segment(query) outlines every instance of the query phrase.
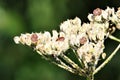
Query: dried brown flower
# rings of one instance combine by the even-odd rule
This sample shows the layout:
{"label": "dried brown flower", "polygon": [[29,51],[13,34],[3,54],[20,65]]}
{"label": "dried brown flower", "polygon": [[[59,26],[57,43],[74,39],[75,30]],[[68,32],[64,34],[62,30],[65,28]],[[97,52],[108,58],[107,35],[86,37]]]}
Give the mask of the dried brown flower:
{"label": "dried brown flower", "polygon": [[100,8],[96,8],[93,12],[94,17],[95,16],[97,16],[101,15],[102,11]]}
{"label": "dried brown flower", "polygon": [[38,37],[36,33],[33,33],[31,36],[31,41],[33,42],[37,42],[38,41]]}

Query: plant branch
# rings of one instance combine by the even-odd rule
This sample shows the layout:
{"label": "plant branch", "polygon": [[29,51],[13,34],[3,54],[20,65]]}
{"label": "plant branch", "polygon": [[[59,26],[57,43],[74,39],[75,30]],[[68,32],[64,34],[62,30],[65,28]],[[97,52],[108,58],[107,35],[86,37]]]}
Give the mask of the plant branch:
{"label": "plant branch", "polygon": [[83,62],[79,57],[77,53],[77,51],[76,51],[73,49],[72,49],[79,62],[82,68],[84,68],[84,63]]}
{"label": "plant branch", "polygon": [[70,58],[63,54],[61,54],[61,58],[62,58],[75,69],[78,71],[80,76],[83,75],[81,76],[86,76],[84,70],[80,68],[77,64],[73,62]]}
{"label": "plant branch", "polygon": [[[52,61],[50,60],[52,59],[45,57],[47,56],[42,55],[42,56],[45,60],[49,61],[54,64],[61,68],[66,70],[72,73],[76,73],[75,69],[73,69],[67,65],[62,61],[58,58],[56,59],[60,62],[59,63]],[[38,50],[37,52],[40,54],[41,54]]]}
{"label": "plant branch", "polygon": [[73,69],[67,65],[59,59],[56,60],[59,60],[60,64],[57,63],[52,61],[53,64],[57,65],[57,66],[66,70],[72,73],[76,73],[75,69]]}
{"label": "plant branch", "polygon": [[93,72],[93,75],[97,73],[99,71],[110,61],[120,48],[120,43],[117,47],[106,60]]}
{"label": "plant branch", "polygon": [[112,35],[109,35],[109,38],[118,42],[120,42],[120,39],[117,38]]}

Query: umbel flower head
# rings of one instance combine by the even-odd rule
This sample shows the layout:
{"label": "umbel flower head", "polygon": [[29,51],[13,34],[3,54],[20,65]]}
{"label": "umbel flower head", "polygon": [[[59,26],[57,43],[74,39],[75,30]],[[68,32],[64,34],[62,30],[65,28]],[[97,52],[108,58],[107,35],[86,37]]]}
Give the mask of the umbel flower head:
{"label": "umbel flower head", "polygon": [[[93,13],[88,15],[89,23],[85,23],[81,24],[81,20],[77,17],[75,19],[71,19],[63,22],[60,26],[60,31],[53,30],[52,33],[46,31],[43,33],[41,32],[37,33],[37,32],[29,34],[31,33],[29,33],[21,34],[20,36],[16,36],[15,35],[14,40],[16,44],[22,43],[21,44],[27,45],[34,48],[39,54],[47,59],[51,57],[48,56],[54,56],[55,60],[55,61],[52,62],[56,62],[55,64],[57,63],[59,67],[61,67],[73,73],[77,73],[75,74],[81,73],[78,75],[86,76],[90,76],[91,73],[93,73],[103,53],[105,56],[104,50],[105,46],[104,43],[105,39],[115,31],[115,29],[120,29],[120,9],[117,10],[117,12],[115,12],[114,8],[111,8],[107,7],[106,11],[99,8],[98,8],[93,11]],[[71,49],[75,52],[74,53],[80,62],[82,68],[80,67],[68,57],[66,55],[67,53],[65,52],[69,49]],[[67,63],[71,65],[69,65],[65,64]],[[62,61],[63,60],[65,61]]]}
{"label": "umbel flower head", "polygon": [[53,36],[50,36],[52,35],[48,32],[47,31],[43,33],[36,33],[28,34],[30,33],[23,34],[22,33],[20,37],[16,36],[14,39],[17,44],[20,43],[25,44],[32,47],[33,46],[35,50],[41,53],[42,56],[42,54],[45,55],[52,55],[52,54],[56,55],[60,55],[60,53],[62,53],[66,51],[68,49],[69,49],[68,39],[66,37],[65,39],[65,34],[62,32],[59,33],[55,30],[51,31],[53,32]]}

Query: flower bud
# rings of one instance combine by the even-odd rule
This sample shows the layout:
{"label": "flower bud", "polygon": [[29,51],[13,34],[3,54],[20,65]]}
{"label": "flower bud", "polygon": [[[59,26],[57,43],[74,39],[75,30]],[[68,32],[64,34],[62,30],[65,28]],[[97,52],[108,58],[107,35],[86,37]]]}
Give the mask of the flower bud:
{"label": "flower bud", "polygon": [[88,40],[84,37],[83,36],[80,40],[80,44],[85,44],[87,41]]}
{"label": "flower bud", "polygon": [[14,37],[14,42],[17,44],[19,44],[20,40],[21,39],[17,36]]}
{"label": "flower bud", "polygon": [[66,39],[64,37],[60,37],[55,41],[64,41]]}
{"label": "flower bud", "polygon": [[94,17],[95,16],[97,16],[101,15],[102,11],[100,8],[96,8],[93,12]]}
{"label": "flower bud", "polygon": [[31,36],[31,40],[33,43],[38,41],[38,37],[37,34],[33,33]]}

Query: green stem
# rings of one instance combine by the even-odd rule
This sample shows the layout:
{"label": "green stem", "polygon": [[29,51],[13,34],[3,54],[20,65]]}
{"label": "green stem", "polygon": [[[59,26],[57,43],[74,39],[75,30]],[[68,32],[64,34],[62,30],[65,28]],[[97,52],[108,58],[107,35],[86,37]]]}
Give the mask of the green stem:
{"label": "green stem", "polygon": [[94,75],[90,75],[92,76],[87,76],[87,80],[94,80]]}
{"label": "green stem", "polygon": [[[52,63],[63,69],[64,69],[72,73],[76,73],[75,69],[72,68],[67,65],[62,61],[58,58],[56,59],[59,60],[59,63],[53,61],[50,60],[52,59],[45,57],[47,56],[42,55],[43,58],[48,61],[52,61],[51,62]],[[41,54],[38,50],[37,52],[40,54]]]}
{"label": "green stem", "polygon": [[62,68],[72,73],[75,73],[76,72],[75,69],[73,69],[67,65],[59,59],[60,64],[57,63],[52,61],[52,63],[56,65],[61,68]]}
{"label": "green stem", "polygon": [[80,68],[77,64],[73,62],[70,58],[63,54],[61,54],[61,58],[62,58],[75,69],[76,69],[76,71],[80,72],[78,74],[81,76],[86,76],[84,70]]}
{"label": "green stem", "polygon": [[84,68],[84,63],[83,62],[79,57],[77,53],[77,51],[76,51],[73,49],[72,49],[79,62],[82,68]]}
{"label": "green stem", "polygon": [[111,35],[109,35],[109,38],[118,42],[120,42],[120,39],[117,38]]}
{"label": "green stem", "polygon": [[88,78],[87,76],[87,80],[90,80],[89,76]]}
{"label": "green stem", "polygon": [[117,47],[106,60],[93,72],[93,75],[97,73],[99,71],[110,61],[120,48],[120,43]]}

